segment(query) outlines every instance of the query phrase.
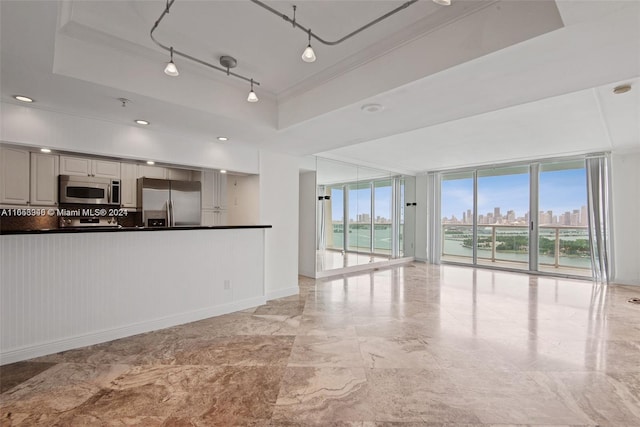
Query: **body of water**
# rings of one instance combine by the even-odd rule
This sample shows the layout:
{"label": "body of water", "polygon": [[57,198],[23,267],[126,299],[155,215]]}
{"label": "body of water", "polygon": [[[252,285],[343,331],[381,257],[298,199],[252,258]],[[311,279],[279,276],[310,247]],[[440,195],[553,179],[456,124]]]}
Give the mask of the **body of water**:
{"label": "body of water", "polygon": [[[472,248],[463,246],[463,240],[472,235],[445,235],[443,251],[443,255],[463,256],[472,258],[473,254]],[[592,269],[590,257],[560,255],[559,260],[559,265],[567,267]],[[497,260],[512,261],[526,263],[530,262],[528,252],[512,252],[496,251],[495,258]],[[554,256],[551,255],[539,254],[539,263],[544,264],[554,265],[555,261]],[[478,248],[478,258],[491,259],[491,248]],[[570,234],[572,235],[561,235],[561,240],[574,240],[588,238],[583,235]],[[555,233],[550,234],[544,233],[540,237],[545,237],[552,240],[555,239]],[[479,237],[488,235],[479,233]],[[519,234],[514,231],[514,235]],[[504,235],[501,230],[501,235]],[[520,232],[521,236],[524,233]]]}

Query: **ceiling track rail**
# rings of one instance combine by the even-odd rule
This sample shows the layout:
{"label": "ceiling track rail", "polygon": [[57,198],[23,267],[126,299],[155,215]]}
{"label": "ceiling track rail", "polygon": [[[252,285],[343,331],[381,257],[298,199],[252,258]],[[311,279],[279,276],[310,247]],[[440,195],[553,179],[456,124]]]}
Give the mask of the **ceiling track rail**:
{"label": "ceiling track rail", "polygon": [[286,21],[287,22],[292,24],[294,28],[297,28],[309,35],[320,43],[331,46],[339,44],[347,40],[368,28],[376,24],[405,9],[418,1],[419,0],[411,0],[404,3],[398,7],[351,32],[338,40],[330,41],[324,39],[313,32],[308,28],[298,23],[295,17],[295,5],[294,8],[294,15],[292,19],[290,17],[269,6],[261,1],[257,0],[249,0],[253,3],[261,7]]}
{"label": "ceiling track rail", "polygon": [[169,12],[175,0],[167,0],[166,6],[159,18],[155,22],[150,32],[150,36],[153,42],[161,48],[168,52],[172,52],[173,54],[200,64],[224,73],[229,76],[232,76],[259,86],[259,82],[253,79],[231,71],[227,68],[220,67],[211,63],[204,61],[186,53],[176,49],[171,46],[168,46],[158,41],[154,36],[154,32],[164,18]]}
{"label": "ceiling track rail", "polygon": [[[296,7],[294,5],[294,16],[291,18],[262,2],[258,0],[249,0],[253,3],[261,7],[286,21],[307,34],[310,37],[325,45],[332,46],[339,44],[349,39],[370,27],[386,19],[407,8],[419,0],[411,0],[375,19],[337,40],[333,41],[326,40],[306,27],[297,22],[295,16],[295,11]],[[180,50],[176,49],[172,46],[168,46],[158,41],[154,34],[162,21],[169,12],[176,0],[167,0],[166,6],[160,16],[155,22],[150,31],[150,36],[153,42],[158,46],[168,52],[210,68],[224,73],[228,76],[232,76],[259,86],[259,82],[253,79],[234,72],[230,71],[229,67],[224,68],[200,59]]]}

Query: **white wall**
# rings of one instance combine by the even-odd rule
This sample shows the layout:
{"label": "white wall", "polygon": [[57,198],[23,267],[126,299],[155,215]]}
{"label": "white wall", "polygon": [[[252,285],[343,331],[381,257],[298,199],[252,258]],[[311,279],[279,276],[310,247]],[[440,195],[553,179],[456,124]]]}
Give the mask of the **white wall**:
{"label": "white wall", "polygon": [[615,269],[613,281],[617,283],[640,285],[640,152],[628,153],[613,154],[611,167],[612,173],[612,210],[614,241],[614,265]]}
{"label": "white wall", "polygon": [[44,146],[49,148],[90,154],[142,160],[151,160],[173,164],[218,169],[224,169],[247,173],[259,173],[258,150],[231,144],[224,144],[207,140],[194,140],[175,134],[156,131],[152,128],[142,128],[138,126],[131,126],[100,120],[81,117],[13,104],[0,103],[0,140],[10,143],[37,146]]}
{"label": "white wall", "polygon": [[227,216],[229,225],[259,224],[260,220],[260,216],[259,212],[260,206],[259,202],[260,198],[259,175],[240,176],[228,175],[227,180]]}
{"label": "white wall", "polygon": [[299,196],[299,253],[298,270],[299,274],[309,277],[315,277],[316,267],[316,208],[317,203],[316,196],[316,172],[306,172],[299,175],[300,179]]}
{"label": "white wall", "polygon": [[274,226],[266,232],[266,257],[265,280],[268,299],[278,298],[298,293],[298,236],[299,228],[298,224],[299,166],[299,158],[266,151],[260,151],[260,223]]}

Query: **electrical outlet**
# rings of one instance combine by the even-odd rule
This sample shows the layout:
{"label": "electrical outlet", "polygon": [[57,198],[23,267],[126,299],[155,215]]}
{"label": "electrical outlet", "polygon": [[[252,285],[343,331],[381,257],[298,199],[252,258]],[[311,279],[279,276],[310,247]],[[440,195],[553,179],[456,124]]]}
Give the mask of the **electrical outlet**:
{"label": "electrical outlet", "polygon": [[224,280],[224,289],[227,290],[231,289],[231,287],[230,280]]}

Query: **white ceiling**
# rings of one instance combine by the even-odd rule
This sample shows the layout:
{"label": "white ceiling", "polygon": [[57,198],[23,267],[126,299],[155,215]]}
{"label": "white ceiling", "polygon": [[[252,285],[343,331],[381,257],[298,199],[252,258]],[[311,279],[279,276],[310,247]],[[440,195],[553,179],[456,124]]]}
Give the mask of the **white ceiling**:
{"label": "white ceiling", "polygon": [[[335,48],[313,43],[319,60],[309,65],[299,59],[307,37],[277,17],[246,1],[203,1],[177,0],[156,34],[162,42],[214,63],[222,53],[238,58],[237,72],[260,81],[258,105],[245,102],[249,85],[196,64],[176,60],[182,74],[174,79],[161,73],[168,56],[149,39],[149,30],[163,9],[165,1],[1,1],[0,70],[2,101],[12,103],[16,92],[36,98],[36,107],[126,124],[137,118],[147,118],[158,131],[213,140],[219,135],[231,136],[233,143],[302,155],[314,154],[407,173],[475,164],[594,151],[640,149],[640,1],[559,0],[456,1],[448,8],[423,0]],[[299,1],[297,19],[328,40],[337,38],[396,6],[399,1]],[[630,93],[615,96],[610,92],[616,83],[630,83],[636,87]],[[385,110],[375,114],[362,113],[361,105],[373,102],[383,105]],[[292,2],[269,1],[269,5],[289,15]],[[133,100],[126,109],[119,107],[118,96]]]}

